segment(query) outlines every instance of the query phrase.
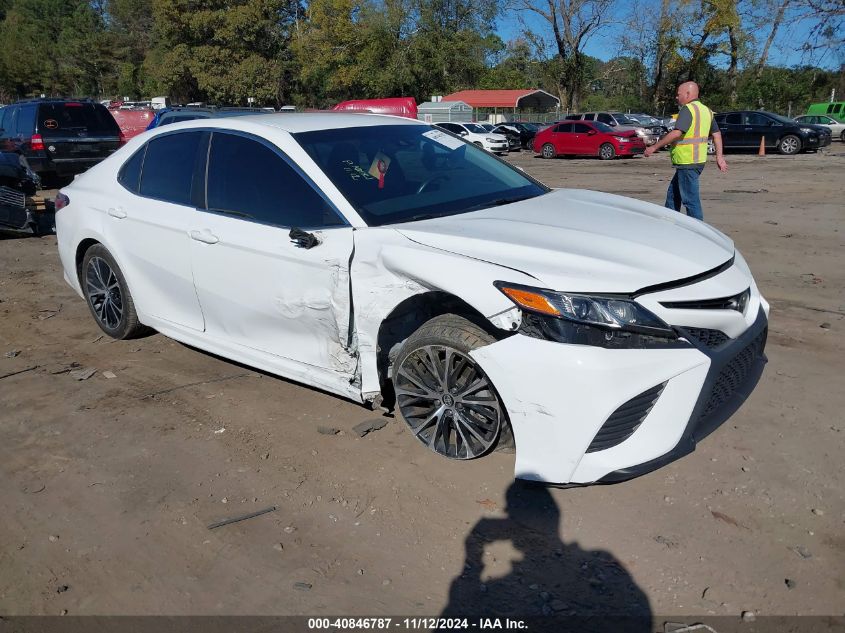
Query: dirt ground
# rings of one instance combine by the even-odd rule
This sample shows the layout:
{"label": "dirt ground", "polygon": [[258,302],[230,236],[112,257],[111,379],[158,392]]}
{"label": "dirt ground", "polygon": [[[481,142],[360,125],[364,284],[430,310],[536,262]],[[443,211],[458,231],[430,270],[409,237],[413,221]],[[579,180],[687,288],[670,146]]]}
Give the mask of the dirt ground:
{"label": "dirt ground", "polygon": [[[622,484],[563,490],[513,486],[513,455],[498,453],[470,463],[449,462],[425,450],[397,420],[360,439],[351,427],[378,415],[353,403],[222,360],[157,335],[123,343],[103,338],[84,304],[62,280],[54,237],[0,240],[0,614],[275,614],[350,615],[472,613],[550,614],[633,613],[672,615],[806,614],[842,615],[845,607],[845,419],[845,250],[843,188],[845,146],[838,142],[823,152],[794,157],[729,155],[730,173],[720,174],[711,162],[701,179],[705,219],[737,241],[772,308],[766,373],[746,405],[692,454],[652,474]],[[510,159],[550,186],[597,189],[662,203],[671,171],[667,155],[609,162],[588,159],[543,161],[524,152]],[[275,506],[276,510],[252,519],[210,530],[214,521]],[[78,381],[68,369],[97,369],[90,378]],[[335,436],[317,431],[320,426],[339,429]]]}

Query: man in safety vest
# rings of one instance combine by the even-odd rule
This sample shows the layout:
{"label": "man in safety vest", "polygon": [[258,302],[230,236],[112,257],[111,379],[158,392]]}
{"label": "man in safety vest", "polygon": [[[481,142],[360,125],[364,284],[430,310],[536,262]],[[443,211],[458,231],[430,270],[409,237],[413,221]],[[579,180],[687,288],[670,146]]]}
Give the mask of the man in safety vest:
{"label": "man in safety vest", "polygon": [[723,153],[721,134],[710,109],[698,100],[699,88],[695,82],[689,81],[678,86],[676,97],[680,110],[674,129],[644,151],[644,157],[650,156],[661,147],[671,145],[670,154],[675,174],[668,187],[665,207],[681,212],[682,203],[686,207],[688,215],[703,221],[703,216],[699,193],[699,178],[707,161],[708,138],[712,136],[716,151],[716,160],[718,168],[724,173],[728,169]]}

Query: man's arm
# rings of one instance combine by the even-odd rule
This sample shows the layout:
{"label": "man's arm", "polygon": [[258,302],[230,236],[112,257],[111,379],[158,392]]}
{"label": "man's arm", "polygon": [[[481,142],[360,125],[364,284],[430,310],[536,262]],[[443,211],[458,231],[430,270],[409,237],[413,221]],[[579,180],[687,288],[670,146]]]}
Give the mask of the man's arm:
{"label": "man's arm", "polygon": [[716,152],[716,163],[721,172],[728,172],[728,167],[723,155],[723,147],[721,133],[720,131],[715,131],[712,135],[713,140]]}
{"label": "man's arm", "polygon": [[659,149],[678,140],[683,136],[684,132],[677,129],[674,129],[660,139],[654,144],[646,148],[643,156],[650,156]]}

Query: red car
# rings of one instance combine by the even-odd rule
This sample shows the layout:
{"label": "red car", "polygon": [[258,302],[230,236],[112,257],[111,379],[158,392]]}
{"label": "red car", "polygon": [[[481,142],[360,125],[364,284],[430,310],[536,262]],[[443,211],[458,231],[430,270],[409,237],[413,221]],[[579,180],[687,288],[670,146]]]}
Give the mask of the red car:
{"label": "red car", "polygon": [[644,140],[634,131],[618,131],[604,123],[592,121],[565,121],[553,125],[537,133],[533,143],[533,150],[544,158],[554,158],[560,155],[582,155],[597,156],[605,161],[619,156],[631,156],[643,153],[646,146]]}

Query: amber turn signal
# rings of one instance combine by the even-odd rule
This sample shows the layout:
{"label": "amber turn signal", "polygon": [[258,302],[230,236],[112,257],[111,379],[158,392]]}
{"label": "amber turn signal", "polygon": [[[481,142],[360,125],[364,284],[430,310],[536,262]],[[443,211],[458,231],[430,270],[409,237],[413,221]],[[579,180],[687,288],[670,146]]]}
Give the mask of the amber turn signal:
{"label": "amber turn signal", "polygon": [[507,287],[500,287],[501,291],[519,306],[526,309],[548,315],[557,316],[561,314],[559,310],[553,306],[545,296],[539,293],[526,290]]}

